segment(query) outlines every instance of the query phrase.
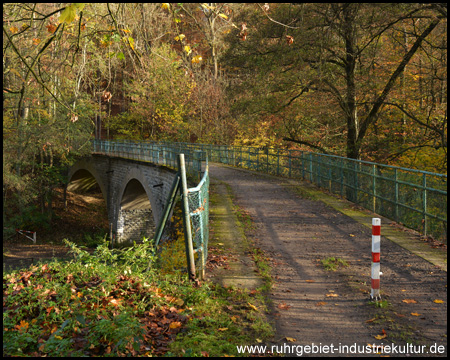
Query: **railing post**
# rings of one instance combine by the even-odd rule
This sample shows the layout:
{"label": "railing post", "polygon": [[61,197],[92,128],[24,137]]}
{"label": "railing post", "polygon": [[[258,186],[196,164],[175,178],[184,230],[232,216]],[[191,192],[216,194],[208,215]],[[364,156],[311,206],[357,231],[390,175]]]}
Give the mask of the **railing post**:
{"label": "railing post", "polygon": [[291,178],[291,173],[292,175],[291,168],[291,151],[293,150],[288,150],[289,152],[288,162],[289,168],[289,178]]}
{"label": "railing post", "polygon": [[397,168],[395,168],[394,171],[395,189],[395,195],[394,193],[395,199],[395,219],[393,219],[397,222],[399,222],[399,208],[398,204],[399,198],[399,190],[398,177]]}
{"label": "railing post", "polygon": [[202,151],[200,150],[194,150],[193,155],[193,163],[194,171],[196,170],[198,174],[198,180],[200,181],[202,177]]}
{"label": "railing post", "polygon": [[376,213],[376,166],[375,163],[372,167],[373,171],[372,172],[372,178],[373,196],[373,212]]}
{"label": "railing post", "polygon": [[424,172],[423,177],[423,214],[424,232],[425,237],[427,234],[427,210],[426,212],[427,206],[427,186],[426,175]]}
{"label": "railing post", "polygon": [[185,162],[184,154],[178,154],[178,166],[181,178],[182,192],[182,204],[183,220],[185,239],[185,245],[186,251],[188,276],[191,281],[195,281],[195,268],[194,253],[193,249],[191,228],[190,219],[188,199],[188,193]]}

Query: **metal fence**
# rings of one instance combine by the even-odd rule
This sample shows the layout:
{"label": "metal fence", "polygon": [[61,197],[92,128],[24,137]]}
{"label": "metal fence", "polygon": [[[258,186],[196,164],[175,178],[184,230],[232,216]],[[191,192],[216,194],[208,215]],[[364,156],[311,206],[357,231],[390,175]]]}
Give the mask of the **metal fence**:
{"label": "metal fence", "polygon": [[333,193],[345,198],[370,210],[422,233],[444,241],[447,239],[447,175],[387,165],[335,156],[295,150],[291,150],[238,146],[232,146],[201,144],[178,143],[173,145],[183,149],[200,150],[212,161],[277,175],[307,180]]}
{"label": "metal fence", "polygon": [[194,245],[194,251],[197,256],[195,263],[195,267],[201,275],[200,277],[204,278],[206,267],[206,262],[208,254],[209,226],[209,177],[208,162],[206,158],[206,166],[204,174],[200,182],[197,187],[188,189],[188,193],[189,213],[191,222],[192,238]]}

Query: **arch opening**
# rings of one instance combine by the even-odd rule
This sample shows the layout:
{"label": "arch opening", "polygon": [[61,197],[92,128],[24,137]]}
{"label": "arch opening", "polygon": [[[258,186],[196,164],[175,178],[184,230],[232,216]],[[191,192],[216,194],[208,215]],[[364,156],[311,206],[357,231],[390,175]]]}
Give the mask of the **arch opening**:
{"label": "arch opening", "polygon": [[148,195],[140,181],[136,179],[131,179],[127,184],[124,190],[120,203],[117,227],[118,241],[122,243],[127,242],[140,241],[142,237],[151,238],[154,234],[156,227],[153,214],[153,210]]}
{"label": "arch opening", "polygon": [[78,169],[72,176],[67,186],[67,191],[81,194],[86,193],[101,193],[101,189],[95,177],[88,170],[84,169]]}
{"label": "arch opening", "polygon": [[89,170],[81,168],[77,170],[69,177],[64,198],[66,212],[68,217],[68,221],[73,229],[73,240],[89,247],[94,247],[109,233],[110,223],[108,216],[107,202],[101,185],[93,174]]}

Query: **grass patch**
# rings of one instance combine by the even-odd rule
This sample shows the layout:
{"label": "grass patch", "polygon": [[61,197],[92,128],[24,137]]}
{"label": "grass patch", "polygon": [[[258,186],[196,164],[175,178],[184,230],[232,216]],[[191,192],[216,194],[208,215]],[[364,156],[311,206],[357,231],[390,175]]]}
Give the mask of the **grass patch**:
{"label": "grass patch", "polygon": [[405,315],[398,312],[396,310],[392,304],[386,300],[381,300],[377,301],[369,301],[366,306],[368,307],[368,314],[371,319],[365,322],[378,329],[379,334],[383,332],[387,335],[387,340],[397,344],[404,344],[406,343],[416,345],[422,345],[426,343],[426,339],[421,337],[421,336],[417,331],[406,319]]}
{"label": "grass patch", "polygon": [[377,308],[388,308],[391,304],[386,300],[381,300],[377,301],[370,301],[368,304],[373,306]]}
{"label": "grass patch", "polygon": [[344,268],[349,266],[349,264],[345,260],[338,258],[332,257],[328,257],[326,258],[321,260],[321,263],[324,269],[330,271],[335,271],[339,268]]}

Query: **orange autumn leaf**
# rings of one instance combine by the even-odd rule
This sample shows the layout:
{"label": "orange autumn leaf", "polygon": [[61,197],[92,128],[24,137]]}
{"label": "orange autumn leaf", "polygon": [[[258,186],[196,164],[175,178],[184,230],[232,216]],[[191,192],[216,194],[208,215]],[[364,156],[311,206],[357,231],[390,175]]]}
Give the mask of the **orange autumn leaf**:
{"label": "orange autumn leaf", "polygon": [[384,335],[377,335],[373,337],[378,340],[379,340],[383,339],[387,337],[387,334],[382,334]]}
{"label": "orange autumn leaf", "polygon": [[20,325],[16,325],[16,328],[20,331],[24,330],[25,332],[28,329],[29,325],[29,323],[23,320],[21,320],[20,323]]}
{"label": "orange autumn leaf", "polygon": [[279,305],[277,306],[279,309],[286,310],[290,308],[292,306],[285,304],[287,303],[282,302],[284,303],[277,304]]}
{"label": "orange autumn leaf", "polygon": [[115,306],[117,307],[118,305],[119,307],[120,301],[119,299],[114,299],[114,298],[110,300],[110,303]]}
{"label": "orange autumn leaf", "polygon": [[439,299],[436,299],[432,301],[435,303],[444,303],[444,301]]}
{"label": "orange autumn leaf", "polygon": [[412,312],[411,315],[414,316],[419,316],[422,314]]}
{"label": "orange autumn leaf", "polygon": [[178,328],[182,326],[181,322],[177,321],[175,321],[173,322],[169,325],[170,330],[171,329],[173,329]]}
{"label": "orange autumn leaf", "polygon": [[317,306],[321,306],[326,305],[326,302],[319,302],[315,304]]}
{"label": "orange autumn leaf", "polygon": [[417,301],[413,299],[406,299],[402,300],[402,302],[410,304],[411,303],[417,303]]}
{"label": "orange autumn leaf", "polygon": [[47,29],[49,33],[54,33],[56,29],[56,26],[54,24],[50,24],[46,26]]}

